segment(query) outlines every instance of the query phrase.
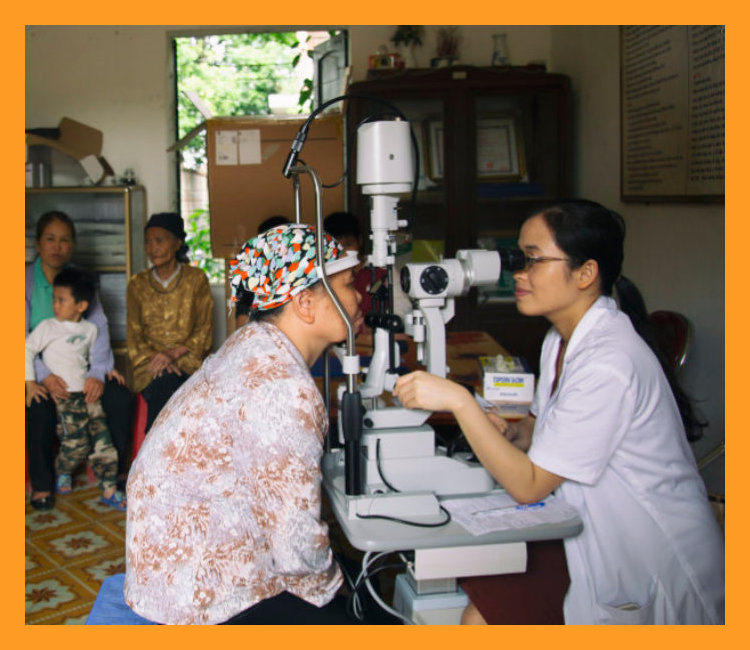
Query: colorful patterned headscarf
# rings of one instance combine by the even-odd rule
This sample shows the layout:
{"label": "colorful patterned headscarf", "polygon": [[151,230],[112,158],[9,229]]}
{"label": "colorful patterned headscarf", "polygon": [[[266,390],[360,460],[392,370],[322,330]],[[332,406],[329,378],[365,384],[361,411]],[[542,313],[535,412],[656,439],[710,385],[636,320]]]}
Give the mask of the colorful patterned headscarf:
{"label": "colorful patterned headscarf", "polygon": [[[320,279],[320,273],[316,258],[315,228],[302,224],[284,224],[271,229],[247,241],[234,259],[230,260],[229,272],[232,292],[232,303],[237,302],[237,290],[244,290],[254,294],[253,309],[265,311],[281,306],[302,290],[309,287]],[[345,251],[329,234],[323,232],[323,248],[326,275],[331,275],[355,266],[358,262],[357,253]]]}

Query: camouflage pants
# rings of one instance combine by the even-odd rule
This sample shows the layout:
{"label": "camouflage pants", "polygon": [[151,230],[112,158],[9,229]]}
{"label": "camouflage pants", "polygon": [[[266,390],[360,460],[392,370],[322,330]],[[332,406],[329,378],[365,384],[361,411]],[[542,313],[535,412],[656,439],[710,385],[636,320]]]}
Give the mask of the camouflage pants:
{"label": "camouflage pants", "polygon": [[71,393],[69,398],[58,403],[57,409],[61,422],[59,429],[60,447],[55,463],[55,469],[58,474],[72,474],[78,465],[87,460],[90,468],[96,477],[100,488],[106,490],[116,486],[117,468],[117,451],[113,445],[100,400],[90,404],[86,404],[84,392]]}

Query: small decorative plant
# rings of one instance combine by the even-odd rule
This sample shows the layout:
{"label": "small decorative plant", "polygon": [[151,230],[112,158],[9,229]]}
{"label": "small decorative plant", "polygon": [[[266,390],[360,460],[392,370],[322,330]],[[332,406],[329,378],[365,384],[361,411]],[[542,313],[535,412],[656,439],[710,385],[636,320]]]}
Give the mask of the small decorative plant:
{"label": "small decorative plant", "polygon": [[460,42],[460,28],[457,26],[443,26],[438,29],[437,38],[436,55],[439,57],[454,59],[458,58],[458,50]]}
{"label": "small decorative plant", "polygon": [[424,34],[424,26],[417,26],[399,25],[390,40],[397,46],[404,46],[408,52],[407,67],[419,67],[417,56],[416,49],[422,45]]}
{"label": "small decorative plant", "polygon": [[423,42],[424,32],[424,26],[403,25],[398,26],[390,40],[397,46],[402,45],[409,47],[417,46],[421,46]]}

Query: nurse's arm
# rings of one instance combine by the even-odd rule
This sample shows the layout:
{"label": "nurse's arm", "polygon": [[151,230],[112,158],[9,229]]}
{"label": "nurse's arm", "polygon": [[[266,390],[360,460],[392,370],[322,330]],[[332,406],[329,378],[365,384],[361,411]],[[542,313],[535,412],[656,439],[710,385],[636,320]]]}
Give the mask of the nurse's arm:
{"label": "nurse's arm", "polygon": [[[407,408],[423,408],[429,410],[446,410],[452,412],[477,458],[498,483],[502,485],[518,503],[534,503],[547,496],[563,482],[564,478],[536,466],[525,453],[499,432],[467,389],[457,383],[420,371],[399,377],[394,394]],[[522,426],[521,432],[530,435],[527,428],[534,423],[526,421]]]}

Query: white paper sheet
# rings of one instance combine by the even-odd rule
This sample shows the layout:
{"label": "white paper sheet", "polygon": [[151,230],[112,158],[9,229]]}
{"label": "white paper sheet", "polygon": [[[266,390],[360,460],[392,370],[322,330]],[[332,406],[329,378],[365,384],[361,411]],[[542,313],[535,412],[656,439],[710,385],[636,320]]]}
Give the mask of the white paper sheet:
{"label": "white paper sheet", "polygon": [[261,164],[261,150],[260,129],[246,130],[239,131],[239,165]]}
{"label": "white paper sheet", "polygon": [[496,531],[525,528],[545,524],[563,523],[576,517],[578,513],[575,509],[562,499],[550,495],[538,504],[524,505],[519,504],[505,492],[480,497],[451,499],[440,502],[450,513],[453,519],[473,535],[477,536]]}
{"label": "white paper sheet", "polygon": [[216,165],[238,165],[237,131],[226,131],[222,130],[216,132],[215,139]]}

